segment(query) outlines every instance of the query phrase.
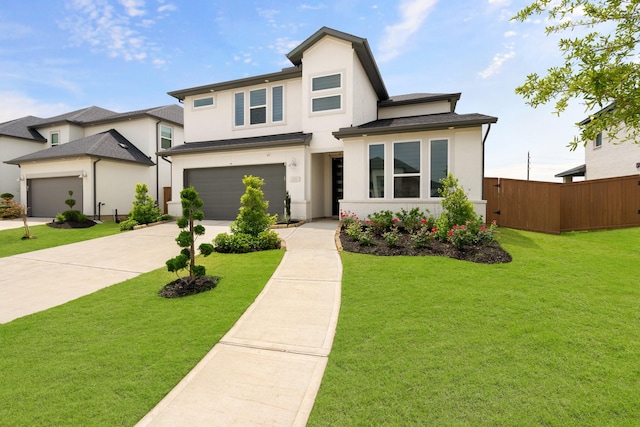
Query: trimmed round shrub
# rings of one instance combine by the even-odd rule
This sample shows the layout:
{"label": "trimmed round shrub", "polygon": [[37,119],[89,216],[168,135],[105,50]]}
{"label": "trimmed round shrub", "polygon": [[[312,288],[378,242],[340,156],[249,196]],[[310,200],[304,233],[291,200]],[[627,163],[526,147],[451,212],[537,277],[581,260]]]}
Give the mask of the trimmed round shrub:
{"label": "trimmed round shrub", "polygon": [[272,230],[268,230],[262,232],[258,234],[256,241],[256,250],[262,250],[279,249],[281,245],[280,238],[276,232]]}
{"label": "trimmed round shrub", "polygon": [[78,220],[82,214],[80,211],[76,210],[67,210],[63,212],[62,211],[62,215],[65,219],[65,221],[74,222],[82,222]]}
{"label": "trimmed round shrub", "polygon": [[120,224],[120,231],[124,231],[133,230],[134,227],[138,225],[138,221],[131,219],[127,219],[129,220],[122,221]]}

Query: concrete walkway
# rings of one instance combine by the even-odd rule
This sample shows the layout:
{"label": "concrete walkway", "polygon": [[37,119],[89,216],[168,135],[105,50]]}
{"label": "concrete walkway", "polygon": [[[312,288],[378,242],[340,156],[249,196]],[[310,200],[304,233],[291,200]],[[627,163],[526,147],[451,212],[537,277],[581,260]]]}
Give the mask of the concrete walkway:
{"label": "concrete walkway", "polygon": [[282,261],[260,295],[234,326],[206,356],[137,426],[305,426],[308,419],[327,363],[327,357],[331,349],[339,313],[342,267],[334,241],[336,221],[317,221],[300,227],[276,230],[286,240],[287,250]]}

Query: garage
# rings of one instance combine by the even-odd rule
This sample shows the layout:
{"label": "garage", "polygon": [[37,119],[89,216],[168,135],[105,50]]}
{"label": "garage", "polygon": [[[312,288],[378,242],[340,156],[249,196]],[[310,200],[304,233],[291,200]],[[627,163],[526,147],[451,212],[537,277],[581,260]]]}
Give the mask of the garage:
{"label": "garage", "polygon": [[245,192],[245,186],[241,183],[245,175],[252,175],[262,178],[265,183],[262,188],[265,200],[269,201],[268,213],[282,215],[284,211],[284,200],[286,192],[286,169],[284,164],[268,164],[264,165],[239,166],[195,169],[185,169],[185,186],[193,186],[199,194],[204,203],[203,210],[206,219],[224,219],[229,220],[237,217],[240,206],[240,198]]}
{"label": "garage", "polygon": [[78,176],[64,177],[28,179],[27,183],[27,203],[30,208],[29,212],[29,216],[36,217],[55,218],[55,215],[69,209],[69,206],[64,203],[69,197],[68,190],[73,191],[73,197],[76,201],[74,209],[82,211],[83,201],[83,179],[78,178]]}

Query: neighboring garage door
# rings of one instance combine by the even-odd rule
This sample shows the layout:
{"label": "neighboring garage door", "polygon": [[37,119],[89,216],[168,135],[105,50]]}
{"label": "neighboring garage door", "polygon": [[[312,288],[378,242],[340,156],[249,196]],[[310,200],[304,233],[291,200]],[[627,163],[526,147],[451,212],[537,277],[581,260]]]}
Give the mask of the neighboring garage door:
{"label": "neighboring garage door", "polygon": [[185,186],[193,186],[199,194],[204,203],[203,210],[206,219],[235,219],[239,212],[241,196],[246,192],[242,180],[245,175],[252,175],[262,178],[265,183],[262,188],[265,196],[265,200],[269,201],[269,213],[282,215],[284,211],[284,200],[286,192],[285,171],[285,164],[274,164],[270,165],[262,165],[193,169],[185,169]]}
{"label": "neighboring garage door", "polygon": [[28,180],[28,206],[30,206],[29,215],[35,217],[53,218],[57,214],[69,209],[68,205],[64,203],[69,197],[68,190],[74,191],[71,198],[75,199],[76,203],[73,209],[82,211],[83,201],[83,180],[74,175],[73,177],[41,178]]}

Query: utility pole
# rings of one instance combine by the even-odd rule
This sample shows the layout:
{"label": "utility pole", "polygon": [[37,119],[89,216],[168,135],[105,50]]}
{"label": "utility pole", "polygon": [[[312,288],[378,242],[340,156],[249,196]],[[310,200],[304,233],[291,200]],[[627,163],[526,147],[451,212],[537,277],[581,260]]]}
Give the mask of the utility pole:
{"label": "utility pole", "polygon": [[529,181],[530,175],[530,153],[528,150],[527,157],[527,181]]}

